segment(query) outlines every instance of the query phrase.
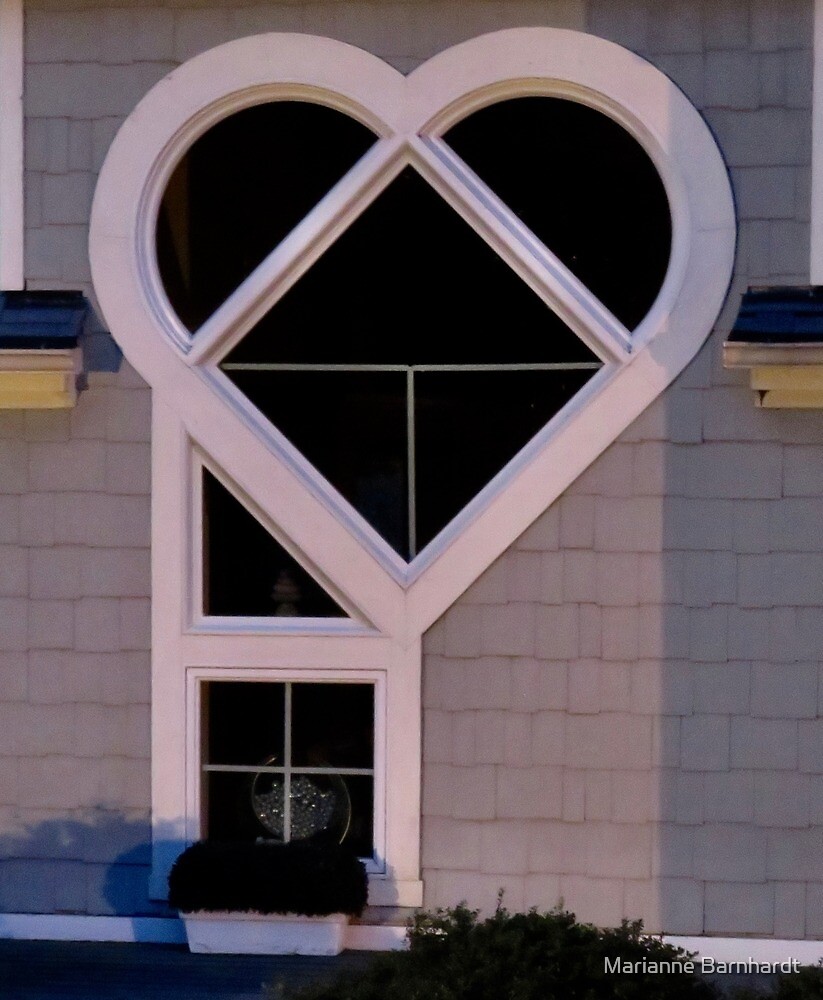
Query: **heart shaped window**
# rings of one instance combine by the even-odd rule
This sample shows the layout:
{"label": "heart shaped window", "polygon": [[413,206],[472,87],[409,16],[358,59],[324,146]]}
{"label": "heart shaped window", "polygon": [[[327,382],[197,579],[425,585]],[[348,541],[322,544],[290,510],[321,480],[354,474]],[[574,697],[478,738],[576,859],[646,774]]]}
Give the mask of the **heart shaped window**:
{"label": "heart shaped window", "polygon": [[[158,215],[156,256],[166,295],[195,345],[203,334],[221,343],[214,361],[225,377],[406,562],[413,560],[595,377],[616,349],[631,350],[631,334],[649,312],[666,278],[672,243],[671,213],[664,184],[642,144],[611,117],[578,101],[537,95],[499,101],[472,112],[429,141],[437,171],[405,149],[320,249],[299,236],[380,140],[369,128],[340,111],[308,101],[274,101],[249,107],[216,123],[190,146],[167,182]],[[574,292],[579,308],[568,310],[552,285],[559,280]],[[235,306],[251,300],[259,316],[232,316]]]}
{"label": "heart shaped window", "polygon": [[154,744],[152,890],[162,899],[176,844],[201,838],[209,805],[249,767],[202,743],[203,725],[220,726],[228,684],[248,684],[234,704],[241,713],[263,693],[284,705],[306,682],[329,687],[330,706],[341,684],[361,685],[361,718],[373,724],[373,752],[358,762],[365,847],[372,846],[369,895],[375,905],[420,906],[421,638],[430,626],[666,388],[702,346],[726,297],[736,244],[733,200],[722,157],[701,115],[666,76],[632,52],[591,35],[551,28],[521,28],[492,33],[443,51],[406,77],[376,57],[336,40],[275,33],[236,40],[190,59],[153,88],[123,124],[101,169],[90,226],[90,256],[96,294],[113,334],[152,390],[153,657],[152,730]]}

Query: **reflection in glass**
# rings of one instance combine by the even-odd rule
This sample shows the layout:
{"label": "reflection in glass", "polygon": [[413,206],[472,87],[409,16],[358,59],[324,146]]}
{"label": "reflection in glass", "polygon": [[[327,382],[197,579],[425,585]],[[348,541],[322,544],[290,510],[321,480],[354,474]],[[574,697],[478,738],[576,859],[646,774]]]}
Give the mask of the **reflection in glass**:
{"label": "reflection in glass", "polygon": [[203,774],[202,795],[207,836],[215,840],[313,840],[347,844],[364,858],[373,854],[374,688],[371,684],[213,681],[202,684]]}

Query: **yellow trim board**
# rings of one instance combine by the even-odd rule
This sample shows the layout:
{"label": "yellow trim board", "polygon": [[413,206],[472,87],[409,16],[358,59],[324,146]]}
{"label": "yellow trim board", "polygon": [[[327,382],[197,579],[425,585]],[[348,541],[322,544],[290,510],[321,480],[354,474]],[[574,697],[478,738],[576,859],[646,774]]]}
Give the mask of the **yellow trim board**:
{"label": "yellow trim board", "polygon": [[79,350],[73,349],[44,351],[32,350],[0,350],[0,409],[53,409],[74,407],[77,397],[77,377],[79,369]]}
{"label": "yellow trim board", "polygon": [[823,365],[770,365],[752,367],[750,371],[750,385],[758,394],[758,405],[765,408],[799,408],[810,409],[823,408]]}

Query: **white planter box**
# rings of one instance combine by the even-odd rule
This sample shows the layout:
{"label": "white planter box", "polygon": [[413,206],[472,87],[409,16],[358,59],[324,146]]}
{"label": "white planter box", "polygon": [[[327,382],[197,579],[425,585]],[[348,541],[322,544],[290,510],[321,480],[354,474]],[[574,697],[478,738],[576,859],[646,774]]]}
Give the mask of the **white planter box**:
{"label": "white planter box", "polygon": [[190,951],[196,953],[335,955],[343,951],[345,930],[349,920],[347,915],[338,913],[325,916],[305,916],[297,914],[274,914],[210,912],[180,913],[185,924]]}

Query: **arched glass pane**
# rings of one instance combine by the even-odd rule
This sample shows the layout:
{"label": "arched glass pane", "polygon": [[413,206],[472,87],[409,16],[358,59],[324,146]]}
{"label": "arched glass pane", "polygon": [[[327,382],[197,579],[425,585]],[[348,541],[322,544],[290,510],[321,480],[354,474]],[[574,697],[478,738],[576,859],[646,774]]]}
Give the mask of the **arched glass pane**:
{"label": "arched glass pane", "polygon": [[165,291],[183,324],[192,332],[202,324],[360,158],[377,138],[368,128],[337,110],[309,102],[281,101],[252,106],[219,122],[192,145],[176,168],[168,184],[160,207],[156,239],[158,264]]}
{"label": "arched glass pane", "polygon": [[654,164],[639,142],[612,118],[585,105],[565,99],[545,97],[525,97],[495,103],[472,114],[449,129],[443,138],[491,189],[628,329],[634,329],[649,311],[664,281],[671,250],[671,217],[665,188]]}

